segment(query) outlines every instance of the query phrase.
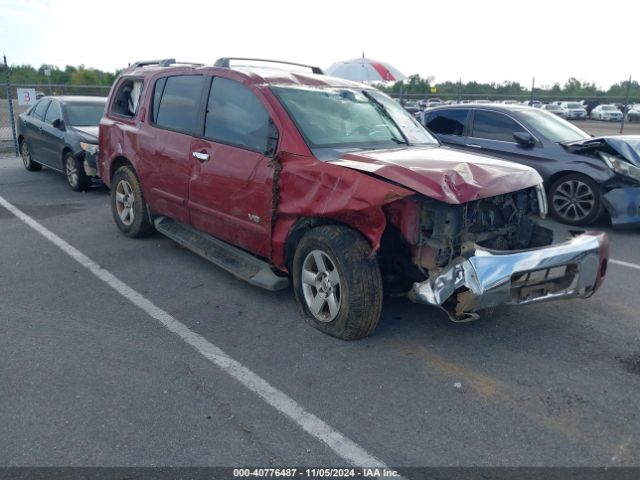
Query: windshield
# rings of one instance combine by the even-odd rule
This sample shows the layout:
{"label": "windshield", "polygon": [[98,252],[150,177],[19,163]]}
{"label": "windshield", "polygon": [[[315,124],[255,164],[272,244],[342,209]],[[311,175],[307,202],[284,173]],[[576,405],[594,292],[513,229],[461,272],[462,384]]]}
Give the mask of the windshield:
{"label": "windshield", "polygon": [[562,108],[557,105],[551,104],[549,104],[544,106],[546,110],[559,110]]}
{"label": "windshield", "polygon": [[71,126],[98,126],[101,118],[104,112],[106,103],[96,103],[92,102],[82,103],[66,103],[66,109],[67,117]]}
{"label": "windshield", "polygon": [[391,98],[373,89],[342,88],[285,87],[273,86],[272,89],[291,116],[307,142],[311,148],[381,148],[403,144],[439,144],[436,140],[401,106]]}
{"label": "windshield", "polygon": [[574,109],[583,108],[581,104],[577,103],[568,103],[567,106],[567,108]]}
{"label": "windshield", "polygon": [[618,109],[617,107],[610,105],[605,105],[600,108],[604,111],[617,111]]}
{"label": "windshield", "polygon": [[588,134],[567,121],[545,111],[537,110],[523,110],[518,113],[522,118],[549,140],[553,142],[563,143],[590,138]]}

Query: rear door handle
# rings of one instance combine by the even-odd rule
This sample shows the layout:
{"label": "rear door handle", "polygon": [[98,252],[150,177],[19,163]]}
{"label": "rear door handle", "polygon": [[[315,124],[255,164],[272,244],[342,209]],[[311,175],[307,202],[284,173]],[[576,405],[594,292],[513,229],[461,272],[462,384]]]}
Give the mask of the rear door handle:
{"label": "rear door handle", "polygon": [[467,147],[479,148],[483,148],[480,145],[476,144],[466,144]]}
{"label": "rear door handle", "polygon": [[209,160],[209,154],[201,152],[192,152],[192,156],[202,162]]}

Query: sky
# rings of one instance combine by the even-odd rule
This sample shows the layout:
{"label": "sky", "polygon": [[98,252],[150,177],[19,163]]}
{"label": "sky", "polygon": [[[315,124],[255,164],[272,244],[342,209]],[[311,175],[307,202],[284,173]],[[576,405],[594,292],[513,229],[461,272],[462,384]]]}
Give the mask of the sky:
{"label": "sky", "polygon": [[168,58],[210,64],[220,57],[253,57],[285,60],[326,67],[335,62],[360,57],[364,51],[366,57],[389,63],[407,75],[433,76],[436,83],[451,80],[490,82],[517,81],[528,87],[535,76],[536,87],[563,84],[572,76],[604,88],[632,77],[639,80],[637,20],[640,16],[640,0],[579,1],[547,0],[525,1],[481,0],[384,2],[351,0],[317,0],[313,2],[281,0],[238,0],[208,1],[182,0],[170,2],[138,0],[0,0],[0,54],[6,55],[9,64],[54,65],[82,65],[113,72],[137,60]]}

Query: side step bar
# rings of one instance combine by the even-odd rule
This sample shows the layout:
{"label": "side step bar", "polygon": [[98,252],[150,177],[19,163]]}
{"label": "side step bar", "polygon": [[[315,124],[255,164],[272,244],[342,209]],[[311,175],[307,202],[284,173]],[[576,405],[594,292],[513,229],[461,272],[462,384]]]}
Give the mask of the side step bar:
{"label": "side step bar", "polygon": [[160,215],[154,222],[155,226],[158,231],[181,245],[231,273],[237,277],[253,285],[272,291],[286,289],[289,284],[288,278],[279,276],[273,272],[269,264],[240,249],[193,228]]}

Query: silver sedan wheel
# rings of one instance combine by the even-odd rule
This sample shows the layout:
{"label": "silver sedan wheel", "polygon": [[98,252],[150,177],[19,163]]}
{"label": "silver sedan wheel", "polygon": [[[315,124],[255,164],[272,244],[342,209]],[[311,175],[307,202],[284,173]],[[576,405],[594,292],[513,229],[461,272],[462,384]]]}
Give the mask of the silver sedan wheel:
{"label": "silver sedan wheel", "polygon": [[73,188],[76,188],[78,184],[79,178],[76,162],[73,156],[67,156],[65,163],[65,171],[69,185]]}
{"label": "silver sedan wheel", "polygon": [[121,180],[116,187],[116,209],[120,219],[125,226],[129,226],[133,223],[135,216],[134,210],[135,202],[133,191],[130,184],[125,180]]}
{"label": "silver sedan wheel", "polygon": [[28,169],[31,162],[30,151],[28,146],[26,140],[22,142],[21,150],[21,154],[24,166]]}
{"label": "silver sedan wheel", "polygon": [[558,186],[553,195],[552,200],[554,208],[562,218],[575,222],[579,222],[591,214],[594,207],[596,198],[592,189],[586,184],[578,180],[568,180]]}
{"label": "silver sedan wheel", "polygon": [[341,300],[341,287],[340,278],[335,264],[327,254],[320,250],[313,250],[306,257],[303,263],[301,271],[301,279],[302,289],[306,305],[315,318],[322,322],[331,322],[336,318],[340,310]]}

